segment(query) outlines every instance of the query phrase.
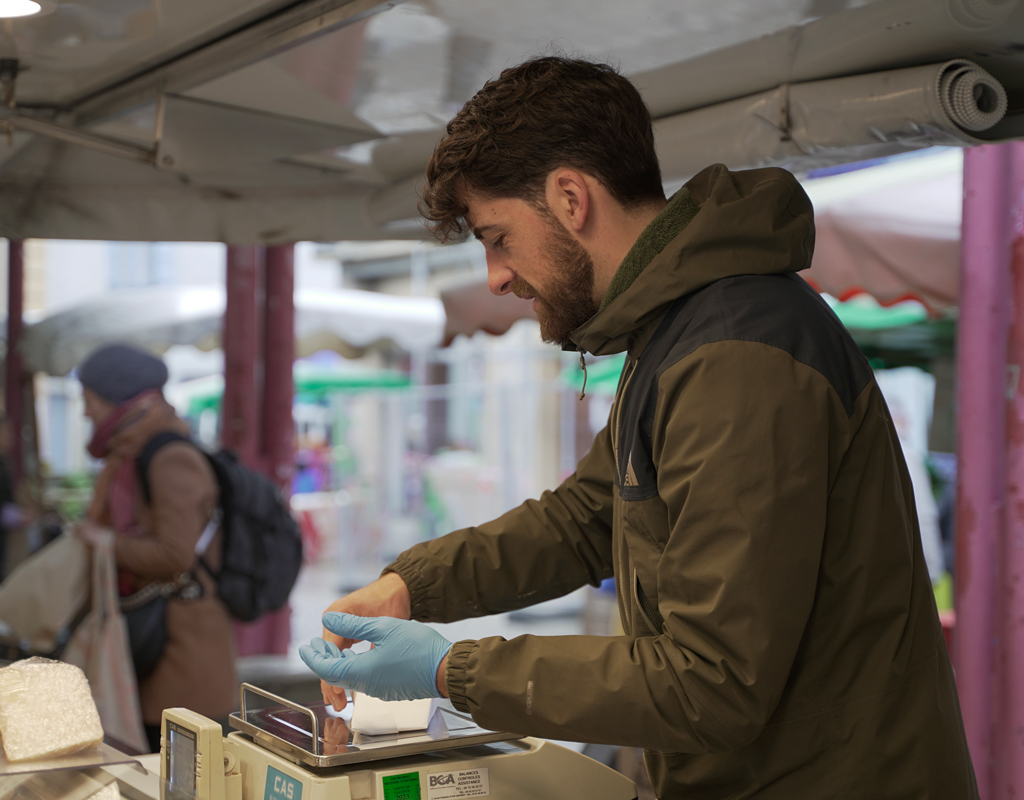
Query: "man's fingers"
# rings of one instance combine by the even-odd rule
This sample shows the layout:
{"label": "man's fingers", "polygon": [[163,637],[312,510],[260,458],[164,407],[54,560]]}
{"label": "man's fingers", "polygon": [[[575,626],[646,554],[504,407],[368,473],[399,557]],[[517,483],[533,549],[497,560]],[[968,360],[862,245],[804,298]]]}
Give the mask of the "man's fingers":
{"label": "man's fingers", "polygon": [[354,640],[363,640],[378,643],[393,629],[396,623],[396,619],[385,617],[361,617],[349,614],[336,612],[328,612],[323,615],[322,621],[325,628],[339,637]]}
{"label": "man's fingers", "polygon": [[347,697],[344,689],[331,685],[321,679],[321,689],[323,698],[326,705],[330,705],[335,711],[340,712],[347,706]]}
{"label": "man's fingers", "polygon": [[341,657],[325,654],[326,644],[321,640],[314,639],[313,642],[319,642],[323,647],[314,644],[300,646],[299,653],[301,658],[311,670],[323,680],[336,685],[342,679],[347,670],[347,659],[344,653]]}
{"label": "man's fingers", "polygon": [[334,643],[342,650],[349,649],[359,640],[357,639],[345,638],[341,637],[325,628],[323,628],[322,638],[326,641]]}
{"label": "man's fingers", "polygon": [[[347,706],[347,698],[345,694],[345,690],[321,680],[321,689],[324,703],[331,706],[335,711],[340,712]],[[342,638],[324,628],[322,640],[329,649],[338,651],[334,654],[339,658],[342,652],[352,647],[356,640]],[[315,645],[311,641],[311,646]]]}
{"label": "man's fingers", "polygon": [[342,658],[342,652],[337,645],[332,642],[326,641],[321,638],[314,638],[309,645],[321,655],[327,658]]}

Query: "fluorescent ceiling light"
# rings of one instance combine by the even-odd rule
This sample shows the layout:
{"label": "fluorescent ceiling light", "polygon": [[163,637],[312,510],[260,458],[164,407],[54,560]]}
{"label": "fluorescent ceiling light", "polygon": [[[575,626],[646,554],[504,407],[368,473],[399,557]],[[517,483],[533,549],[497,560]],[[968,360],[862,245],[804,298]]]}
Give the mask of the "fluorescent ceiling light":
{"label": "fluorescent ceiling light", "polygon": [[42,7],[40,3],[33,0],[0,0],[0,18],[6,18],[21,17],[33,15],[40,13]]}

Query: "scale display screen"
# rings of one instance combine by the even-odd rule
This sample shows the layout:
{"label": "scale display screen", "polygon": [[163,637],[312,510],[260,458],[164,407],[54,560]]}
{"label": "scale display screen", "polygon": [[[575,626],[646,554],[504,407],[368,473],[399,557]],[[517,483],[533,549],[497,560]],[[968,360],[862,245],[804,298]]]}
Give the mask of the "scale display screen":
{"label": "scale display screen", "polygon": [[175,792],[192,797],[196,796],[196,756],[197,742],[196,733],[171,721],[166,721],[166,742],[167,773],[169,780],[170,788]]}

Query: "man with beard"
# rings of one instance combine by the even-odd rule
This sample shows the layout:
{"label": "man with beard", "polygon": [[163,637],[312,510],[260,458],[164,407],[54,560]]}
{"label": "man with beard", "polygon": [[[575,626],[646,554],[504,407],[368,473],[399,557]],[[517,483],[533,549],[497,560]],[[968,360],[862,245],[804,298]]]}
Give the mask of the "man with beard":
{"label": "man with beard", "polygon": [[[635,87],[608,66],[561,58],[540,58],[507,70],[490,82],[452,120],[429,162],[422,210],[442,241],[470,230],[486,247],[490,290],[532,298],[545,340],[597,355],[626,351],[626,363],[608,423],[571,477],[555,489],[484,525],[415,546],[401,555],[376,582],[332,604],[323,618],[326,633],[300,652],[323,682],[325,700],[341,708],[346,687],[390,700],[444,695],[483,727],[558,739],[642,747],[654,788],[662,798],[977,798],[977,790],[920,541],[911,484],[886,407],[866,360],[823,300],[796,273],[810,265],[814,236],[812,205],[792,174],[774,168],[733,173],[718,164],[703,171],[665,201],[649,115]],[[615,575],[624,636],[495,637],[452,644],[425,624],[515,610]],[[348,649],[356,639],[377,647],[358,656]]]}

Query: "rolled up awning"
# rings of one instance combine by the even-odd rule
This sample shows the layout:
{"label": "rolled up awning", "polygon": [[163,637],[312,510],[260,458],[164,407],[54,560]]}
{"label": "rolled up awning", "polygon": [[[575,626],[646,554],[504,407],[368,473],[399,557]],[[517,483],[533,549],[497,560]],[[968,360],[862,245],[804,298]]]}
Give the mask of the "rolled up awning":
{"label": "rolled up awning", "polygon": [[663,173],[668,180],[689,177],[710,163],[723,163],[733,169],[784,165],[801,171],[939,145],[967,146],[979,144],[1003,122],[1007,109],[1007,94],[998,80],[970,61],[957,59],[937,64],[816,81],[787,84],[758,94],[661,119],[655,123],[655,136]]}

